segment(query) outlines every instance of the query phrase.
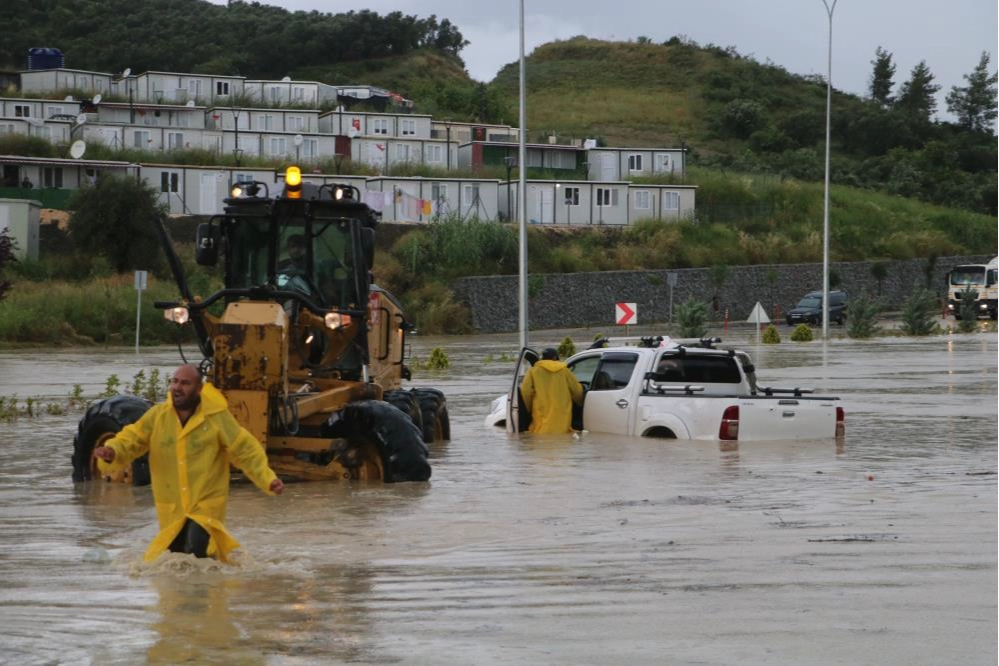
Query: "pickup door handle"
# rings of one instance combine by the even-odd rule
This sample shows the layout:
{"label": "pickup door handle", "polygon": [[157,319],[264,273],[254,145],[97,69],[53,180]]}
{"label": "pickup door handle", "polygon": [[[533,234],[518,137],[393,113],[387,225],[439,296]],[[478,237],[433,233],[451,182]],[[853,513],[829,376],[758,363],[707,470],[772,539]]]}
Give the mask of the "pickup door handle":
{"label": "pickup door handle", "polygon": [[629,402],[625,399],[624,400],[623,398],[618,400],[615,404],[621,409],[625,409],[629,406]]}

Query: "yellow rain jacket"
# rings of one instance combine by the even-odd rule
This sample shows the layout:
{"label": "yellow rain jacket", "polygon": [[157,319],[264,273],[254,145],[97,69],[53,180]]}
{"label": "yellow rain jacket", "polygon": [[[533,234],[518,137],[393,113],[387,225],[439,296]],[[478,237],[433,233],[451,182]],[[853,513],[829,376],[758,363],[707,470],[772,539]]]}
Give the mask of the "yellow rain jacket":
{"label": "yellow rain jacket", "polygon": [[166,402],[153,406],[135,423],[127,426],[105,445],[115,450],[114,462],[99,461],[101,472],[117,472],[148,451],[153,494],[160,530],[147,549],[144,558],[148,563],[167,550],[189,517],[205,529],[211,537],[208,553],[225,562],[229,553],[240,545],[224,526],[230,475],[230,463],[234,464],[261,490],[272,495],[269,486],[276,476],[269,466],[263,446],[237,422],[228,410],[225,397],[213,385],[205,383],[202,390],[200,404],[182,428],[169,394]]}
{"label": "yellow rain jacket", "polygon": [[583,388],[564,362],[544,359],[536,362],[527,374],[520,387],[521,396],[532,417],[529,432],[542,433],[572,433],[572,403],[583,404]]}

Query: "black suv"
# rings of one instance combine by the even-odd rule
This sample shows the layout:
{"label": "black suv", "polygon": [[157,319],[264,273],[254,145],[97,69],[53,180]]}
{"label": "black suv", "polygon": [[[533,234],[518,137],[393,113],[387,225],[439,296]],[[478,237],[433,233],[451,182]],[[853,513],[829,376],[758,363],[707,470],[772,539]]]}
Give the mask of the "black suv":
{"label": "black suv", "polygon": [[[803,323],[822,324],[822,291],[813,291],[805,295],[799,302],[796,307],[786,313],[786,323],[791,326]],[[845,291],[829,291],[829,317],[832,322],[843,324],[846,318],[847,305]]]}

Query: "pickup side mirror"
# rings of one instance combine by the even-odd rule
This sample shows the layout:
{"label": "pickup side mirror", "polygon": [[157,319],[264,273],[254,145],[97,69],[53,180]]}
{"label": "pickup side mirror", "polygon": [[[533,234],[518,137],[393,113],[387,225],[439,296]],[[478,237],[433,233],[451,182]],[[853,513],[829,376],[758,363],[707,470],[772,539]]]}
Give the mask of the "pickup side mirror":
{"label": "pickup side mirror", "polygon": [[199,224],[196,231],[196,242],[195,257],[197,265],[206,266],[212,266],[216,265],[218,258],[218,248],[220,240],[220,230],[212,222]]}

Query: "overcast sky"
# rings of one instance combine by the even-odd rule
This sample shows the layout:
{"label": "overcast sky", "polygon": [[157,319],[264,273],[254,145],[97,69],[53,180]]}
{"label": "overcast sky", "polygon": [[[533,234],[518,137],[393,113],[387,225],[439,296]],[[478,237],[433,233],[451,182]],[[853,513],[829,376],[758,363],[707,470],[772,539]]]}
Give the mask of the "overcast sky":
{"label": "overcast sky", "polygon": [[[729,46],[764,63],[769,61],[795,74],[826,74],[829,19],[823,0],[636,0],[617,2],[602,0],[525,0],[525,54],[541,44],[578,35],[601,39],[625,41],[644,35],[658,44],[678,34],[704,45]],[[894,56],[896,92],[918,62],[925,60],[940,89],[937,114],[947,118],[945,96],[952,86],[967,85],[963,77],[974,69],[983,50],[991,55],[990,72],[996,72],[999,17],[997,0],[838,0],[833,15],[832,83],[838,90],[865,95],[876,47],[881,46]],[[471,78],[490,82],[502,66],[519,60],[519,0],[369,0],[363,3],[323,0],[265,0],[261,3],[293,9],[337,13],[366,8],[383,15],[395,11],[424,18],[432,14],[452,21],[470,43],[461,53]]]}

